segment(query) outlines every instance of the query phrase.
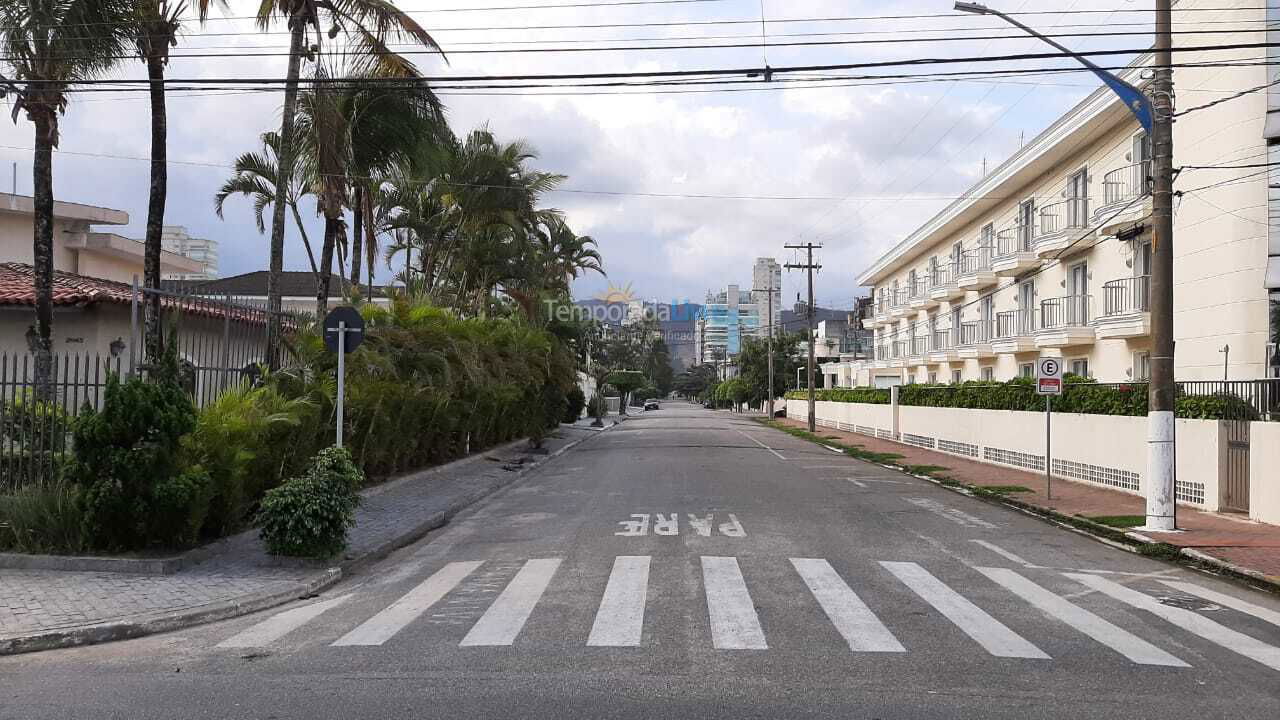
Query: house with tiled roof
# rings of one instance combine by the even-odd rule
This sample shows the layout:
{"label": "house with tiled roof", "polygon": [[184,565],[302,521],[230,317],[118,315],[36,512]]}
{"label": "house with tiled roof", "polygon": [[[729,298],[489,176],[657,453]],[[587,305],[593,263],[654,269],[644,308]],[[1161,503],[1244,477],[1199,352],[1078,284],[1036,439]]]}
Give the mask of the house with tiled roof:
{"label": "house with tiled roof", "polygon": [[[188,293],[219,298],[228,296],[242,303],[265,306],[268,271],[260,270],[217,279],[166,284]],[[311,271],[281,271],[279,281],[282,308],[285,312],[300,313],[314,313],[317,293],[317,279]],[[329,307],[345,303],[357,295],[363,297],[367,289],[363,285],[358,288],[335,272],[330,278],[328,289]],[[388,287],[374,285],[372,297],[365,300],[377,304],[390,303]]]}

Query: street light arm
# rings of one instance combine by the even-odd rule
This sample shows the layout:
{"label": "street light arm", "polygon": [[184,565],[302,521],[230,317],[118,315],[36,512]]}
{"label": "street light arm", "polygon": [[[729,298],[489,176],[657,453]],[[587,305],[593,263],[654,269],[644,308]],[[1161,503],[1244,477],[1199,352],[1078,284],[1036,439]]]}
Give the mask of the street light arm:
{"label": "street light arm", "polygon": [[1120,97],[1148,134],[1152,131],[1153,115],[1150,99],[1138,88],[1096,65],[1092,61],[1006,14],[976,2],[956,1],[955,6],[956,10],[973,14],[994,15],[1075,59],[1095,74]]}

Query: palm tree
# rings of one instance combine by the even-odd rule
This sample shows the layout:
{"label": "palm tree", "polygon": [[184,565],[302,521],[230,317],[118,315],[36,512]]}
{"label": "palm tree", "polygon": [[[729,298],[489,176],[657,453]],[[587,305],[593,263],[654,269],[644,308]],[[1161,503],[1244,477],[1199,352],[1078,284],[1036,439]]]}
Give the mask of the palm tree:
{"label": "palm tree", "polygon": [[72,84],[103,74],[125,50],[132,3],[127,0],[0,0],[0,42],[10,76],[0,77],[0,81],[13,98],[14,120],[23,111],[35,127],[33,162],[34,209],[33,238],[33,267],[37,335],[36,374],[37,392],[47,393],[52,376],[53,192],[52,151],[59,143],[59,117],[66,109]]}
{"label": "palm tree", "polygon": [[[262,0],[256,15],[258,26],[265,30],[273,20],[282,19],[290,32],[290,46],[280,135],[283,152],[279,163],[282,176],[291,177],[295,160],[294,147],[295,122],[302,60],[318,55],[324,36],[321,27],[322,21],[329,26],[328,36],[332,38],[341,32],[348,34],[351,52],[367,56],[384,67],[412,68],[412,64],[389,49],[388,39],[407,38],[444,55],[432,37],[407,14],[394,6],[390,0]],[[279,336],[279,312],[280,306],[279,278],[283,265],[283,246],[285,189],[278,186],[276,200],[272,207],[272,229],[267,293],[270,316],[268,328],[268,344],[273,347]],[[315,45],[305,47],[310,31],[314,31]]]}
{"label": "palm tree", "polygon": [[[176,46],[181,14],[186,10],[186,3],[181,0],[137,0],[134,4],[132,17],[127,31],[138,55],[147,66],[151,111],[151,171],[149,201],[144,248],[144,288],[159,288],[160,282],[161,240],[167,194],[167,115],[164,77],[171,47]],[[144,303],[144,318],[146,357],[159,358],[163,347],[159,294],[153,292]],[[210,0],[194,0],[200,22],[206,19]],[[224,7],[224,0],[215,0]]]}
{"label": "palm tree", "polygon": [[[257,229],[261,233],[265,233],[264,210],[275,202],[279,185],[279,135],[273,131],[261,134],[262,151],[245,153],[237,158],[234,165],[234,175],[224,183],[214,199],[215,210],[219,218],[223,218],[224,205],[227,198],[236,193],[252,199]],[[292,177],[285,184],[285,203],[289,209],[300,234],[313,274],[319,272],[311,245],[298,206],[300,198],[307,193],[306,185],[296,165]]]}

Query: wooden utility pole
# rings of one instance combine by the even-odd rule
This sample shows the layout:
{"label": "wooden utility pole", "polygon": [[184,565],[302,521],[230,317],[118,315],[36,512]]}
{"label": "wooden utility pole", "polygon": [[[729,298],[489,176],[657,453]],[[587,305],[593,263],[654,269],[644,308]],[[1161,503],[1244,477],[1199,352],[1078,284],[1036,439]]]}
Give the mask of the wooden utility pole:
{"label": "wooden utility pole", "polygon": [[808,322],[808,350],[807,373],[808,397],[808,429],[811,433],[816,432],[816,414],[814,378],[815,372],[815,344],[814,334],[815,330],[814,295],[813,274],[815,270],[820,270],[821,266],[813,262],[813,250],[823,248],[821,243],[805,243],[801,244],[786,244],[784,248],[796,250],[806,250],[808,260],[804,263],[790,263],[784,266],[789,270],[796,269],[807,270],[808,302],[806,310]]}

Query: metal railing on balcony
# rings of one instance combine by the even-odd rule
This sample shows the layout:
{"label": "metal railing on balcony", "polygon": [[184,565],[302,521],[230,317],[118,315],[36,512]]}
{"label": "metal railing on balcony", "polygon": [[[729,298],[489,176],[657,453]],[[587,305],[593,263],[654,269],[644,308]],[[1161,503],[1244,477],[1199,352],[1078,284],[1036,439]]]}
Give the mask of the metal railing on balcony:
{"label": "metal railing on balcony", "polygon": [[978,321],[965,322],[961,324],[959,342],[959,346],[970,346],[989,342],[991,335],[991,322],[980,320]]}
{"label": "metal railing on balcony", "polygon": [[1140,313],[1149,311],[1149,298],[1150,276],[1145,275],[1115,280],[1105,283],[1102,288],[1103,298],[1103,316],[1114,316]]}
{"label": "metal railing on balcony", "polygon": [[874,352],[874,359],[878,361],[888,361],[891,357],[891,348],[887,345],[880,345],[875,347]]}
{"label": "metal railing on balcony", "polygon": [[1087,197],[1072,197],[1042,207],[1039,212],[1039,225],[1036,237],[1077,229],[1083,229],[1089,227],[1089,201]]}
{"label": "metal railing on balcony", "polygon": [[945,287],[951,285],[954,280],[955,274],[954,263],[949,263],[945,265],[939,265],[931,269],[929,273],[929,282],[931,288]]}
{"label": "metal railing on balcony", "polygon": [[997,313],[995,337],[999,339],[1006,339],[1027,336],[1035,333],[1035,313],[1030,311],[1015,310]]}
{"label": "metal railing on balcony", "polygon": [[905,341],[894,341],[892,344],[892,359],[899,359],[905,357],[908,343]]}
{"label": "metal railing on balcony", "polygon": [[960,269],[959,276],[967,276],[990,270],[992,265],[993,251],[992,246],[980,246],[962,253],[960,261]]}
{"label": "metal railing on balcony", "polygon": [[1085,326],[1090,322],[1091,316],[1090,310],[1091,296],[1087,295],[1074,295],[1043,300],[1040,307],[1041,321],[1041,328],[1046,329]]}
{"label": "metal railing on balcony", "polygon": [[932,335],[932,347],[933,351],[949,350],[953,345],[953,337],[954,333],[949,330],[935,330]]}
{"label": "metal railing on balcony", "polygon": [[917,275],[914,282],[908,284],[909,301],[927,296],[928,290],[927,275]]}
{"label": "metal railing on balcony", "polygon": [[1103,181],[1103,189],[1104,205],[1109,206],[1115,204],[1128,202],[1149,193],[1148,179],[1151,175],[1151,164],[1148,160],[1112,170],[1105,175]]}
{"label": "metal railing on balcony", "polygon": [[917,335],[910,338],[910,352],[911,356],[921,356],[929,351],[929,336],[925,335]]}
{"label": "metal railing on balcony", "polygon": [[1023,230],[1025,226],[1016,225],[1000,231],[996,235],[997,242],[996,257],[1005,257],[1018,252],[1029,251],[1031,246],[1031,235]]}

